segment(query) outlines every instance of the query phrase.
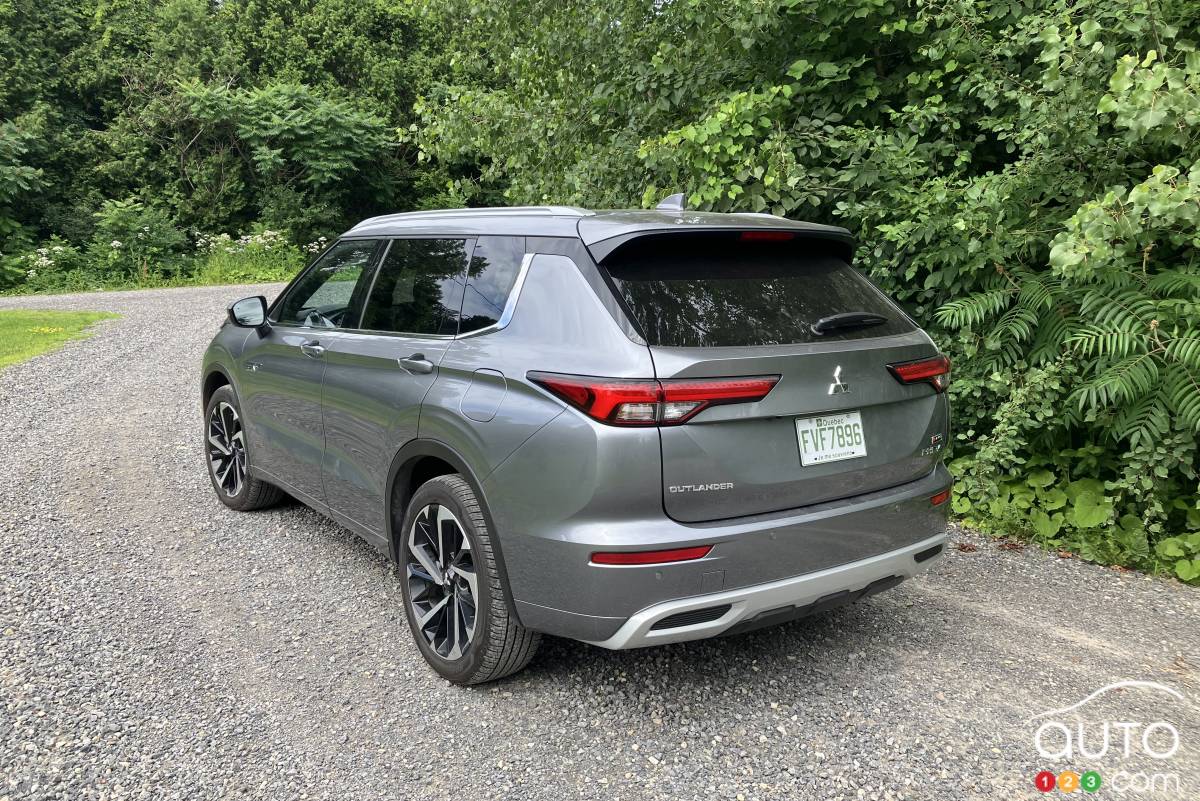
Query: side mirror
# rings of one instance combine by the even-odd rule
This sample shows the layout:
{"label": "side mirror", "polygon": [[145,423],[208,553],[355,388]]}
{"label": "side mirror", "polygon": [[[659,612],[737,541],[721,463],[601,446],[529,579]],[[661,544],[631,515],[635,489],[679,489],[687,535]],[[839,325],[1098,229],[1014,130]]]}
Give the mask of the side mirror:
{"label": "side mirror", "polygon": [[261,327],[266,323],[267,315],[267,302],[265,296],[254,296],[241,299],[231,304],[228,308],[229,321],[235,326],[253,328]]}

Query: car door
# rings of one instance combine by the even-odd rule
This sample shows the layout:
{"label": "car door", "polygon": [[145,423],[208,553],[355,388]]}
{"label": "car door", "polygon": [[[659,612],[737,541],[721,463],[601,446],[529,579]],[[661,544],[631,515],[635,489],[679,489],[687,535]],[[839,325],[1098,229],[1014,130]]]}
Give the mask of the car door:
{"label": "car door", "polygon": [[358,330],[335,330],[326,342],[323,403],[325,446],[323,465],[324,488],[331,513],[338,521],[366,535],[380,537],[386,532],[384,494],[392,457],[403,444],[417,436],[421,402],[435,380],[439,362],[458,330],[468,257],[474,244],[471,239],[438,239],[408,238],[392,240],[381,262],[368,295]]}
{"label": "car door", "polygon": [[324,439],[321,403],[322,383],[326,366],[324,353],[329,335],[348,324],[357,324],[371,268],[381,248],[381,240],[344,240],[335,244],[290,286],[271,309],[268,327],[250,334],[239,362],[240,400],[246,420],[252,464],[263,476],[311,505],[324,509],[325,502],[321,474]]}

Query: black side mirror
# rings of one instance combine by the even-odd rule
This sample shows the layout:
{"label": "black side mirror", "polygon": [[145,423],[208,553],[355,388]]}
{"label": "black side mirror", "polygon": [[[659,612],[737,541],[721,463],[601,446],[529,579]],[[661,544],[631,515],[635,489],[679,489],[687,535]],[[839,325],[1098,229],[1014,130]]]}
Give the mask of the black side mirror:
{"label": "black side mirror", "polygon": [[265,296],[254,296],[241,299],[231,304],[228,308],[229,321],[235,326],[251,328],[259,328],[266,324],[267,316],[267,302]]}

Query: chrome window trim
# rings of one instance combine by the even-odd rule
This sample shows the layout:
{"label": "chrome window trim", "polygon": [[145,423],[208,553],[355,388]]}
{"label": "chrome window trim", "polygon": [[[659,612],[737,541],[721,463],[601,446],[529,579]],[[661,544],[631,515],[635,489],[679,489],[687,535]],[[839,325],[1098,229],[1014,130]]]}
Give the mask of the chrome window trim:
{"label": "chrome window trim", "polygon": [[521,262],[516,279],[508,295],[504,308],[498,321],[482,328],[470,332],[457,334],[453,339],[464,339],[495,332],[503,329],[509,325],[515,312],[515,308],[520,295],[535,254],[526,252]]}

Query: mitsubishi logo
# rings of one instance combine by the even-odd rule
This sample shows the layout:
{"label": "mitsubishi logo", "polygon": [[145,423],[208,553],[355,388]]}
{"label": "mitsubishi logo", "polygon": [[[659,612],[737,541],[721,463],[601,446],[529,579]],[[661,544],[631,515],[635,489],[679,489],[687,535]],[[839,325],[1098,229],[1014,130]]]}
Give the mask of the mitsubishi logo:
{"label": "mitsubishi logo", "polygon": [[839,364],[835,369],[833,375],[833,383],[829,385],[828,395],[844,394],[850,392],[850,384],[841,382],[841,373],[842,369]]}

